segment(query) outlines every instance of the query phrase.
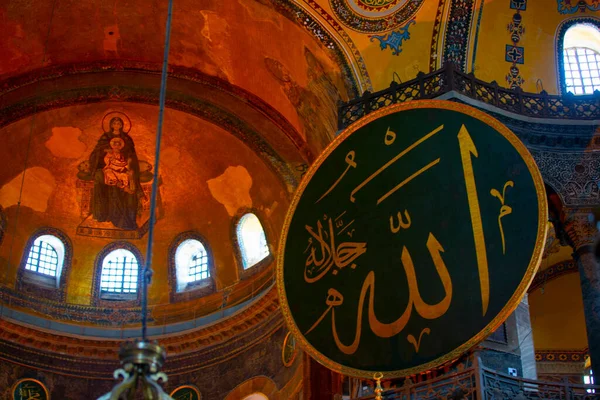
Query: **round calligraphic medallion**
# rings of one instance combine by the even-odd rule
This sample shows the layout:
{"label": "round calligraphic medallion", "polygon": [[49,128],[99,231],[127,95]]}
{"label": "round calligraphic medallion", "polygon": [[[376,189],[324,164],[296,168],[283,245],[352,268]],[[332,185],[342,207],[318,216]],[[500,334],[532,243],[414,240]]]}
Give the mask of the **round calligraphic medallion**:
{"label": "round calligraphic medallion", "polygon": [[175,389],[170,395],[174,400],[202,400],[202,396],[200,392],[196,386],[190,385],[184,385]]}
{"label": "round calligraphic medallion", "polygon": [[380,371],[387,378],[405,376],[429,369],[456,358],[489,335],[517,306],[530,283],[540,262],[546,235],[547,207],[543,182],[531,154],[511,131],[489,115],[465,105],[442,101],[414,101],[382,109],[362,119],[340,134],[309,169],[295,196],[285,221],[278,257],[277,280],[283,313],[291,332],[310,355],[329,368],[353,376],[371,378]]}
{"label": "round calligraphic medallion", "polygon": [[295,337],[289,331],[284,339],[282,350],[282,362],[286,367],[290,367],[293,363],[297,355],[297,351]]}
{"label": "round calligraphic medallion", "polygon": [[45,386],[39,381],[35,379],[26,378],[18,381],[14,384],[11,391],[12,395],[12,399],[17,400],[33,399],[40,400],[49,400],[50,396]]}

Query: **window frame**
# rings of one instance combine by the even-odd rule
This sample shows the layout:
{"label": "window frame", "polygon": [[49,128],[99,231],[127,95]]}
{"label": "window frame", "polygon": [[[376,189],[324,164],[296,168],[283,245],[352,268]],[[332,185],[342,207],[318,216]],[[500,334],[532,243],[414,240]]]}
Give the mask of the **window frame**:
{"label": "window frame", "polygon": [[[92,305],[104,307],[130,307],[139,306],[141,301],[141,284],[142,272],[145,265],[143,256],[139,249],[130,242],[122,241],[108,243],[97,255],[94,262],[94,274],[92,294]],[[105,258],[114,251],[120,249],[127,250],[133,254],[138,263],[138,277],[137,282],[138,286],[135,293],[123,293],[101,292],[102,265]]]}
{"label": "window frame", "polygon": [[[232,241],[234,245],[234,251],[238,268],[239,279],[243,280],[263,270],[274,261],[274,257],[273,250],[274,246],[269,238],[275,235],[271,235],[270,229],[265,222],[267,219],[256,209],[245,208],[238,211],[232,221]],[[244,216],[251,213],[255,215],[258,219],[263,229],[265,236],[267,246],[269,250],[269,254],[257,263],[247,268],[244,268],[244,258],[241,244],[238,238],[238,227],[240,222]]]}
{"label": "window frame", "polygon": [[[170,298],[171,302],[175,302],[191,300],[211,294],[216,291],[216,282],[215,277],[216,271],[213,254],[207,240],[199,233],[193,230],[180,233],[173,239],[169,247],[167,265],[168,263],[168,276],[170,291]],[[206,251],[207,257],[207,264],[209,277],[201,280],[187,283],[183,290],[178,290],[176,255],[178,249],[181,244],[188,240],[196,240],[200,242]]]}
{"label": "window frame", "polygon": [[[70,238],[62,231],[56,228],[50,227],[43,227],[33,232],[29,237],[23,249],[22,255],[18,270],[16,289],[21,292],[34,296],[56,301],[65,301],[66,297],[66,289],[72,263],[72,244]],[[36,240],[43,236],[52,236],[61,242],[64,248],[64,254],[62,264],[57,267],[57,275],[54,277],[49,275],[26,269],[27,262],[29,258],[29,254]]]}
{"label": "window frame", "polygon": [[558,80],[558,85],[559,93],[563,96],[583,97],[588,96],[595,96],[592,94],[581,94],[577,95],[567,91],[566,82],[566,77],[564,65],[564,38],[567,31],[574,26],[579,24],[592,25],[600,32],[600,19],[594,17],[587,16],[583,17],[575,17],[562,22],[557,29],[556,50],[555,58],[557,71],[556,76]]}

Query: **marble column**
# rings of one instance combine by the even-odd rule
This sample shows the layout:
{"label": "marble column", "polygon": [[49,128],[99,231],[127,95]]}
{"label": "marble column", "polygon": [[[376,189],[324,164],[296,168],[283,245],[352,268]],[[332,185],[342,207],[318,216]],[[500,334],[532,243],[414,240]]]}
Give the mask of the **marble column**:
{"label": "marble column", "polygon": [[565,212],[564,227],[572,246],[575,251],[574,256],[579,269],[589,350],[592,366],[596,376],[600,376],[600,267],[595,255],[595,247],[598,237],[598,231],[594,222],[590,221],[589,212],[576,211]]}
{"label": "marble column", "polygon": [[523,377],[528,379],[537,380],[537,372],[535,356],[535,351],[532,331],[528,298],[528,294],[525,295],[518,307],[514,312],[516,320],[518,340],[521,359]]}

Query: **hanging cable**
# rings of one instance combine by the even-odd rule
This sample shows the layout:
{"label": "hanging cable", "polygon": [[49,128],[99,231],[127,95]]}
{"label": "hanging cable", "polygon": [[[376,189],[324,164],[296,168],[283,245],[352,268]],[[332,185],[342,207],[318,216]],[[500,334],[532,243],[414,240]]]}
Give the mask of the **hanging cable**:
{"label": "hanging cable", "polygon": [[166,91],[168,68],[168,59],[170,43],[170,36],[173,0],[169,0],[168,5],[168,13],[167,17],[165,42],[162,71],[159,104],[159,111],[156,140],[155,157],[155,174],[152,186],[150,208],[150,214],[145,268],[142,273],[142,338],[145,342],[147,338],[147,320],[148,286],[152,277],[152,252],[154,232],[154,227],[156,219],[156,202],[158,187],[159,173],[160,151],[164,110],[165,106]]}

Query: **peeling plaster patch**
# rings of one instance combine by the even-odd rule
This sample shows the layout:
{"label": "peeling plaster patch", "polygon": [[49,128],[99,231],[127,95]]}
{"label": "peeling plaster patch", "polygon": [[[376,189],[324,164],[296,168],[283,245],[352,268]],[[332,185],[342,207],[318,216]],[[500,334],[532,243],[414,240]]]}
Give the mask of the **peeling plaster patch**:
{"label": "peeling plaster patch", "polygon": [[279,30],[283,30],[282,25],[280,18],[274,18],[270,7],[268,2],[263,0],[259,0],[255,2],[240,2],[240,6],[245,9],[249,16],[256,22],[266,22],[275,25]]}
{"label": "peeling plaster patch", "polygon": [[225,76],[228,81],[231,81],[232,60],[230,55],[229,28],[229,21],[213,11],[201,10],[200,13],[204,21],[204,25],[201,31],[202,36],[208,41],[211,51],[208,53],[214,58],[213,62],[221,69],[221,74]]}
{"label": "peeling plaster patch", "polygon": [[[220,16],[216,12],[204,10],[199,11],[205,22],[204,26],[201,31],[201,34],[208,40],[212,43],[217,42],[221,39],[228,35],[228,21]],[[213,35],[211,38],[211,34]]]}
{"label": "peeling plaster patch", "polygon": [[104,35],[103,46],[105,53],[118,53],[118,42],[120,39],[119,29],[117,25],[109,26],[104,28]]}
{"label": "peeling plaster patch", "polygon": [[174,147],[168,147],[163,150],[161,150],[161,160],[166,166],[173,167],[178,165],[180,160],[180,153],[178,149]]}
{"label": "peeling plaster patch", "polygon": [[87,146],[82,142],[79,139],[82,133],[81,129],[72,127],[54,127],[52,130],[52,135],[45,145],[51,152],[54,156],[64,158],[72,158],[76,159],[81,157],[87,150]]}
{"label": "peeling plaster patch", "polygon": [[246,169],[241,166],[229,167],[226,169],[224,173],[218,177],[207,181],[210,192],[215,200],[224,205],[229,216],[234,216],[238,209],[245,207],[249,208],[252,207],[252,200],[250,196],[250,189],[252,185],[252,178]]}
{"label": "peeling plaster patch", "polygon": [[[49,199],[56,186],[55,178],[47,169],[40,167],[33,167],[26,170],[21,205],[28,207],[39,212],[45,212],[47,208]],[[18,203],[22,177],[22,174],[19,174],[9,182],[0,188],[0,203],[5,208],[9,207]]]}

